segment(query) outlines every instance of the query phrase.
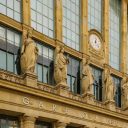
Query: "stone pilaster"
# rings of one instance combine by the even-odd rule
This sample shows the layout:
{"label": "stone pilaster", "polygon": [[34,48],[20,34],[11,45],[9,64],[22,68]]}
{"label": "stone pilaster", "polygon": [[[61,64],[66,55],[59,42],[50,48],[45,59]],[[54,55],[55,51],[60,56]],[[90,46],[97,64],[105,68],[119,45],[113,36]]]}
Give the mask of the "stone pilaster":
{"label": "stone pilaster", "polygon": [[56,40],[62,42],[62,0],[55,0],[55,36]]}
{"label": "stone pilaster", "polygon": [[59,121],[56,123],[56,128],[66,128],[66,127],[68,123],[63,122]]}
{"label": "stone pilaster", "polygon": [[22,20],[23,18],[23,24],[28,25],[30,25],[31,21],[30,14],[30,0],[23,0],[23,4],[22,8],[23,6],[22,10],[23,9],[22,13],[23,13],[22,17],[23,16]]}
{"label": "stone pilaster", "polygon": [[104,0],[103,3],[104,3],[103,8],[103,36],[104,40],[105,52],[105,63],[108,64],[109,64],[109,0]]}
{"label": "stone pilaster", "polygon": [[35,128],[35,124],[36,118],[31,116],[26,116],[26,114],[23,118],[23,128]]}
{"label": "stone pilaster", "polygon": [[80,35],[81,39],[80,41],[81,43],[81,52],[87,54],[88,54],[88,0],[81,0],[81,21],[80,25],[81,33],[80,32],[81,37]]}
{"label": "stone pilaster", "polygon": [[126,62],[126,58],[127,54],[126,56],[127,44],[127,4],[126,0],[122,0],[122,4],[120,5],[122,5],[121,10],[121,23],[122,21],[121,26],[121,62],[120,60],[121,64],[121,71],[126,73],[127,72],[126,69],[127,63]]}

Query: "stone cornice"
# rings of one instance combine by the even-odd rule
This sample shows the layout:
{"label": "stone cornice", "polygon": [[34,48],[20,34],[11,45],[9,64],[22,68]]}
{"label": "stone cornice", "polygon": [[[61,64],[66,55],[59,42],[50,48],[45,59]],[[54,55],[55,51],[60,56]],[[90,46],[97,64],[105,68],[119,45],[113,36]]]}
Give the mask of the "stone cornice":
{"label": "stone cornice", "polygon": [[11,90],[15,90],[20,92],[29,94],[35,96],[48,99],[54,101],[66,104],[71,105],[78,108],[87,110],[101,114],[105,114],[105,115],[113,117],[124,120],[128,121],[128,115],[126,115],[122,113],[112,111],[99,107],[93,105],[87,104],[83,102],[74,100],[69,98],[63,97],[56,94],[50,93],[39,89],[26,86],[25,86],[18,84],[13,83],[8,81],[2,80],[0,78],[0,87],[3,88],[7,88]]}

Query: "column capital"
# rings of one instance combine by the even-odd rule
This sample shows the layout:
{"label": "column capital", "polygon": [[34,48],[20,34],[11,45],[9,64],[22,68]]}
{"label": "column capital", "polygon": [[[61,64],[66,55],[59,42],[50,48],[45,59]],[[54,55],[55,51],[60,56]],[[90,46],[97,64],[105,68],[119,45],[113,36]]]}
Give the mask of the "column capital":
{"label": "column capital", "polygon": [[56,127],[59,128],[65,128],[69,122],[57,121],[56,123]]}
{"label": "column capital", "polygon": [[31,116],[27,115],[24,115],[23,118],[23,128],[34,128],[35,126],[36,117]]}

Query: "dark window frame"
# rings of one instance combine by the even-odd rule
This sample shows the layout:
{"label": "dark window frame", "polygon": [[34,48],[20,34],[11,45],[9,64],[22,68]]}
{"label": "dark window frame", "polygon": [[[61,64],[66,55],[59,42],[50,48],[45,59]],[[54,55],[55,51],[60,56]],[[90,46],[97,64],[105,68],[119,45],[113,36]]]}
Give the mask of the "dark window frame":
{"label": "dark window frame", "polygon": [[[21,32],[15,30],[15,29],[7,27],[8,26],[0,25],[0,27],[4,28],[5,30],[5,36],[4,40],[5,40],[4,42],[1,38],[0,41],[0,51],[1,51],[5,52],[6,56],[6,67],[5,65],[6,69],[2,69],[16,74],[20,74],[21,73],[20,64],[20,50],[21,40],[22,42],[21,37]],[[15,33],[18,34],[20,37],[20,42],[19,47],[14,44],[9,43],[7,37],[7,32],[8,30],[14,32],[15,35]],[[7,63],[7,58],[8,54],[13,55],[13,71],[9,71],[7,65],[8,61]]]}
{"label": "dark window frame", "polygon": [[[93,65],[90,65],[92,69],[92,72],[94,76],[94,80],[95,78],[93,85],[93,87],[94,91],[93,89],[95,98],[97,101],[102,101],[103,99],[103,70]],[[98,76],[94,75],[96,74],[100,75]],[[96,72],[98,73],[93,73]],[[98,78],[98,82],[97,80]]]}

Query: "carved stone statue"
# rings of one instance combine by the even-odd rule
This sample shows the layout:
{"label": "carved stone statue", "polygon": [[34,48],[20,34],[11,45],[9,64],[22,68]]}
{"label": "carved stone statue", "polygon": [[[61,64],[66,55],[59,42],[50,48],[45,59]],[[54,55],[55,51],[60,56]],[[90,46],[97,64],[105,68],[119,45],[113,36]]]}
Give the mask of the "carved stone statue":
{"label": "carved stone statue", "polygon": [[38,48],[36,47],[35,43],[32,39],[32,33],[33,32],[29,31],[28,32],[24,37],[24,42],[21,49],[21,55],[20,62],[22,75],[23,74],[27,72],[29,72],[34,73],[36,61],[37,61],[38,52]]}
{"label": "carved stone statue", "polygon": [[105,100],[112,101],[114,101],[115,93],[116,89],[114,83],[114,82],[111,76],[110,70],[108,70],[106,75],[105,82],[106,88],[105,93],[106,97]]}
{"label": "carved stone statue", "polygon": [[64,48],[62,47],[57,46],[56,50],[55,51],[55,55],[54,70],[54,77],[56,84],[62,84],[66,85],[67,79],[67,66],[69,63],[69,59],[64,56]]}
{"label": "carved stone statue", "polygon": [[87,60],[83,59],[83,64],[82,77],[82,94],[86,94],[88,92],[92,94],[93,93],[93,89],[94,77],[91,69],[89,65],[89,60]]}
{"label": "carved stone statue", "polygon": [[125,80],[123,80],[122,87],[123,101],[123,105],[124,107],[128,107],[127,104],[128,106],[128,78],[125,78]]}

